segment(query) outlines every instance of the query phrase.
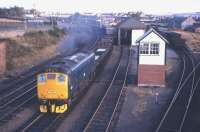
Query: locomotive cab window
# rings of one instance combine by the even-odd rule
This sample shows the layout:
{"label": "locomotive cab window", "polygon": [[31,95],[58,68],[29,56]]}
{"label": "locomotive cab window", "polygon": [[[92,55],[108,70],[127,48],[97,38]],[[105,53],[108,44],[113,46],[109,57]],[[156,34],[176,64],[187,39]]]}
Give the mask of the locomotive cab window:
{"label": "locomotive cab window", "polygon": [[40,74],[38,77],[38,82],[43,83],[47,80],[46,79],[45,74]]}
{"label": "locomotive cab window", "polygon": [[65,82],[65,76],[63,75],[58,75],[57,80],[58,78],[58,82]]}

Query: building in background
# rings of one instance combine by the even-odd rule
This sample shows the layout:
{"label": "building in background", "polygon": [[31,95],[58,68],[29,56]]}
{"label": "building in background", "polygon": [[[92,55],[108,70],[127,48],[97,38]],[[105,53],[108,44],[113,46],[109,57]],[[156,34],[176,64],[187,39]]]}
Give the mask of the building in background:
{"label": "building in background", "polygon": [[165,87],[165,79],[166,51],[166,45],[168,42],[162,35],[155,30],[155,29],[152,28],[150,29],[140,37],[138,38],[136,42],[139,44],[138,51],[138,86],[158,86]]}
{"label": "building in background", "polygon": [[123,44],[128,45],[134,46],[138,44],[136,44],[136,39],[143,34],[144,34],[144,32],[146,28],[145,24],[142,23],[138,20],[134,18],[131,18],[127,19],[127,20],[120,23],[119,22],[118,29],[118,45],[121,45],[121,42],[123,42]]}
{"label": "building in background", "polygon": [[195,21],[192,17],[188,17],[188,18],[184,20],[181,24],[181,27],[183,30],[187,28],[192,27],[196,22],[197,24],[196,19]]}

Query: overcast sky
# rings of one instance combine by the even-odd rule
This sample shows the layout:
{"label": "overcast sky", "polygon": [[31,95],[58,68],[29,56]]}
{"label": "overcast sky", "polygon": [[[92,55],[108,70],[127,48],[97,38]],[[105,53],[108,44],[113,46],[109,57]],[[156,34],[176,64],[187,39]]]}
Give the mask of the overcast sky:
{"label": "overcast sky", "polygon": [[136,11],[140,11],[151,14],[156,14],[177,13],[196,12],[200,12],[200,0],[0,0],[0,7],[8,7],[16,5],[19,6],[24,7],[27,9],[31,8],[35,8],[42,11],[55,12],[108,12],[121,12]]}

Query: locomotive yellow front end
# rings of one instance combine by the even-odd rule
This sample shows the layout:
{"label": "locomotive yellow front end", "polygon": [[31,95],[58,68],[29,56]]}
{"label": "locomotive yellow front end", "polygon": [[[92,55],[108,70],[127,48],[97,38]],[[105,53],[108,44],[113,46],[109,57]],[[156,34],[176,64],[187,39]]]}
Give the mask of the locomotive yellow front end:
{"label": "locomotive yellow front end", "polygon": [[37,76],[37,92],[40,103],[40,111],[43,112],[60,113],[64,113],[68,108],[68,106],[67,101],[69,97],[68,84],[68,77],[66,74],[60,73],[42,73]]}

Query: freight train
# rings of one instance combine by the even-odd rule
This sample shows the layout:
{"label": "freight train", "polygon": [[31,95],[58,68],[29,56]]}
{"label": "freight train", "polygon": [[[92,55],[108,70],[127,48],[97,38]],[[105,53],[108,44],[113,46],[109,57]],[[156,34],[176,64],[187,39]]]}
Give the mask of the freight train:
{"label": "freight train", "polygon": [[93,78],[94,77],[95,67],[95,53],[80,52],[70,56],[64,57],[54,62],[44,70],[44,71],[37,75],[37,93],[40,104],[40,111],[42,112],[59,113],[63,113],[69,109],[69,108],[73,103],[79,97],[82,92]]}

